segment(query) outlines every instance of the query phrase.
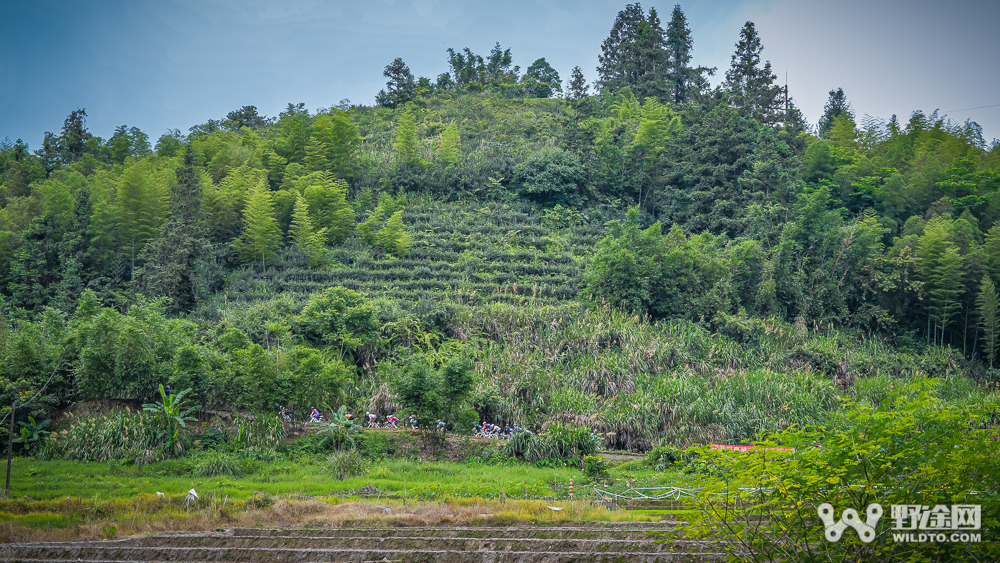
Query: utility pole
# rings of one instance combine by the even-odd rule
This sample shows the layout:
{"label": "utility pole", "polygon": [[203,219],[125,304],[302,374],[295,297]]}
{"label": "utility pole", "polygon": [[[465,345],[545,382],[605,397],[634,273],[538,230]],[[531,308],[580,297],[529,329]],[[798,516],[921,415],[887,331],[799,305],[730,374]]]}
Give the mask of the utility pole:
{"label": "utility pole", "polygon": [[15,415],[16,403],[12,402],[10,417],[10,424],[7,457],[6,482],[4,492],[4,497],[9,499],[11,469],[12,461],[12,447],[14,434],[15,420]]}
{"label": "utility pole", "polygon": [[784,90],[785,104],[785,121],[787,124],[789,107],[788,104],[788,77],[787,68],[786,66],[785,86]]}

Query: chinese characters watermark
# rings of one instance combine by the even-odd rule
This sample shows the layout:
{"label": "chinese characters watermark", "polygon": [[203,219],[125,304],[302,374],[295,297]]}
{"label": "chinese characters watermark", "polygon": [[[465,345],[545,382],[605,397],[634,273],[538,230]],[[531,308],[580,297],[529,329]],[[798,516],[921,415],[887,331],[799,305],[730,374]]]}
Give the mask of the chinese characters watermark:
{"label": "chinese characters watermark", "polygon": [[[891,505],[889,514],[893,530],[892,537],[895,543],[922,543],[926,542],[949,543],[965,542],[976,543],[981,542],[981,505],[964,504],[952,505],[936,505],[902,504]],[[828,503],[818,505],[817,513],[824,525],[826,539],[831,542],[839,541],[848,527],[855,529],[862,542],[871,543],[877,535],[875,528],[883,513],[883,507],[877,503],[870,504],[865,508],[866,520],[862,521],[855,509],[845,509],[839,520],[835,519],[834,507]]]}

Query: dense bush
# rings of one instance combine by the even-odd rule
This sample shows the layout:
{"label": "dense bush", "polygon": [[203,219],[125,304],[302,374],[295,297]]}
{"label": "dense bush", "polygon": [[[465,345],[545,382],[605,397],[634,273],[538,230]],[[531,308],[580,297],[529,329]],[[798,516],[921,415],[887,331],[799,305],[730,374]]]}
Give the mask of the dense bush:
{"label": "dense bush", "polygon": [[69,428],[54,434],[49,438],[67,459],[86,461],[103,461],[133,459],[140,464],[171,457],[179,452],[173,452],[170,447],[173,430],[169,423],[163,418],[145,413],[134,413],[124,410],[115,410],[102,416],[85,416],[72,419]]}
{"label": "dense bush", "polygon": [[257,416],[238,419],[232,432],[232,437],[230,441],[230,448],[236,453],[245,457],[253,457],[257,458],[273,456],[284,436],[284,426],[277,416]]}
{"label": "dense bush", "polygon": [[589,456],[596,452],[596,443],[592,440],[590,430],[582,426],[568,426],[556,421],[549,425],[547,431],[540,435],[527,432],[520,432],[508,439],[503,451],[505,455],[518,458],[528,462],[535,462],[553,459],[566,460]]}
{"label": "dense bush", "polygon": [[239,477],[253,473],[254,468],[251,462],[237,455],[228,452],[208,450],[197,455],[193,460],[192,474],[201,477],[213,477],[222,475],[234,477]]}
{"label": "dense bush", "polygon": [[334,479],[343,480],[349,477],[362,476],[366,474],[368,470],[368,464],[359,451],[354,449],[348,449],[335,452],[327,457],[326,462],[326,470]]}

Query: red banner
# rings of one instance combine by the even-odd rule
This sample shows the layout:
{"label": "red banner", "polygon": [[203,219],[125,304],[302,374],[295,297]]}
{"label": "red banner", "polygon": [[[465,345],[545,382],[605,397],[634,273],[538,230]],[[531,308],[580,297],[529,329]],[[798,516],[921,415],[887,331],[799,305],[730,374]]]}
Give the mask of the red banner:
{"label": "red banner", "polygon": [[781,451],[794,451],[794,448],[788,447],[761,447],[749,445],[736,445],[714,444],[709,444],[710,449],[724,449],[740,451],[748,451],[758,449]]}

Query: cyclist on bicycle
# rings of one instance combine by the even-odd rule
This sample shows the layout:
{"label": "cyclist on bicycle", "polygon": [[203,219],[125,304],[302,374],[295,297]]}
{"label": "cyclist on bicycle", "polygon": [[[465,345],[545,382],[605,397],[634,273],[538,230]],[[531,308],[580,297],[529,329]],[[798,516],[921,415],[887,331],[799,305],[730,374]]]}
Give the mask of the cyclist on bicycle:
{"label": "cyclist on bicycle", "polygon": [[409,424],[411,428],[415,430],[418,429],[417,422],[415,415],[410,415],[409,418]]}
{"label": "cyclist on bicycle", "polygon": [[377,427],[377,415],[371,413],[366,411],[366,416],[368,420],[368,426],[369,428],[373,428]]}
{"label": "cyclist on bicycle", "polygon": [[281,406],[280,415],[282,420],[287,422],[291,422],[291,418],[286,409],[284,406]]}
{"label": "cyclist on bicycle", "polygon": [[439,419],[437,423],[437,431],[440,433],[444,434],[446,431],[446,423],[442,421]]}
{"label": "cyclist on bicycle", "polygon": [[321,421],[322,418],[318,410],[314,407],[313,407],[310,415],[311,421],[317,422]]}
{"label": "cyclist on bicycle", "polygon": [[387,428],[391,428],[396,429],[397,427],[398,418],[393,415],[390,415],[386,417]]}

